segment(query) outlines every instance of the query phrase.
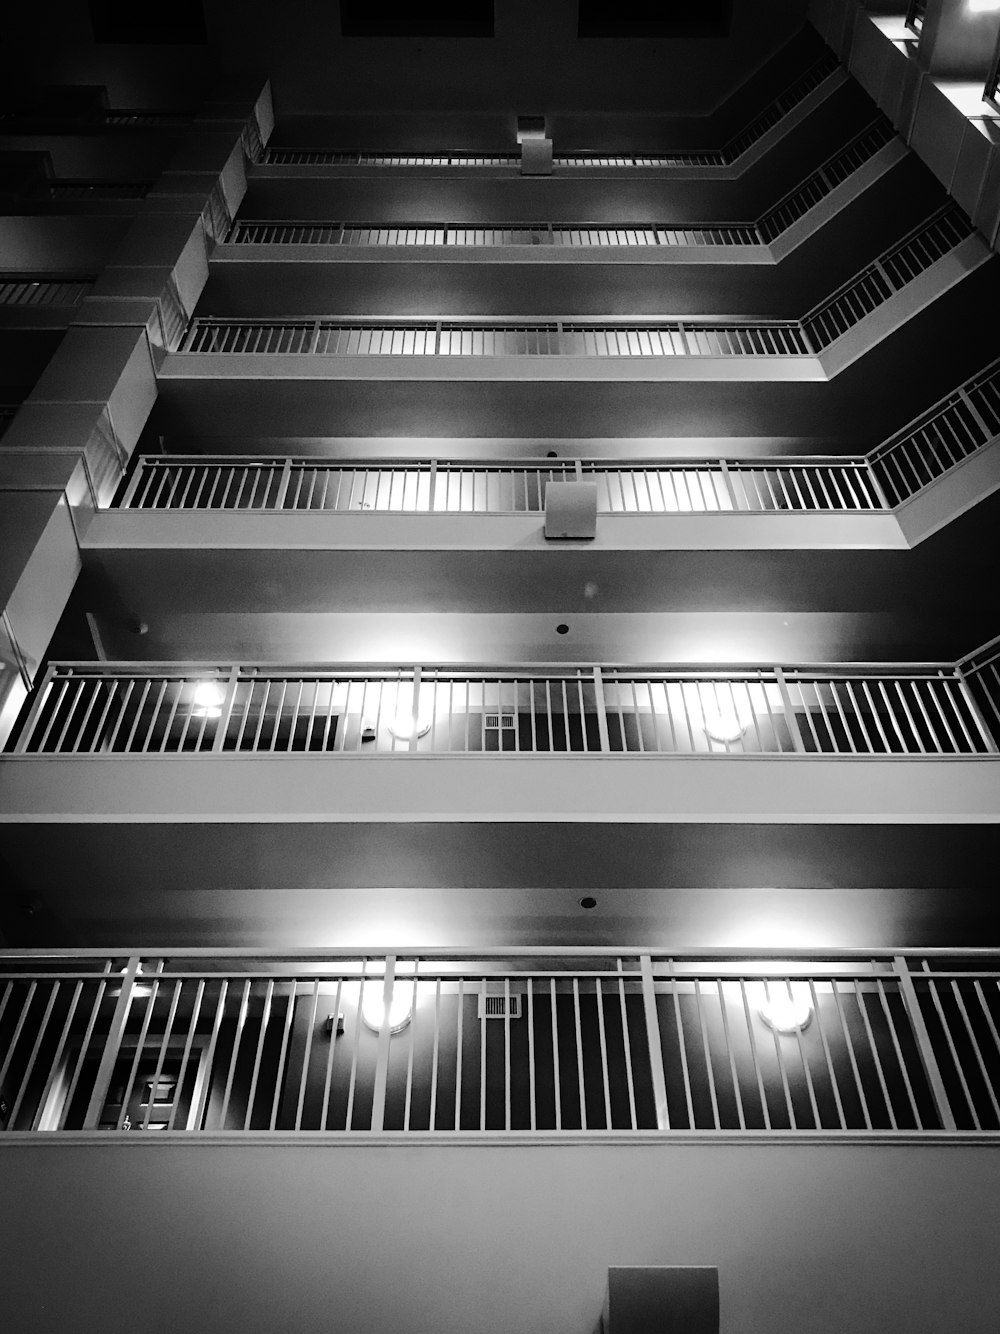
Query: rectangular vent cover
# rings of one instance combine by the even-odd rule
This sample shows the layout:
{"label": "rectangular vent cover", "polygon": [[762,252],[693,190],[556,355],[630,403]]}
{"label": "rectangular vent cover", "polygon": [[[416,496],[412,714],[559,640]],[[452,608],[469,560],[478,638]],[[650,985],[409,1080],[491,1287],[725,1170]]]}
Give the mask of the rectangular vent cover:
{"label": "rectangular vent cover", "polygon": [[502,984],[484,983],[483,988],[478,998],[478,1019],[503,1019],[508,1017],[513,1020],[521,1018],[521,998],[519,994],[505,997]]}
{"label": "rectangular vent cover", "polygon": [[488,729],[513,729],[515,726],[515,715],[512,713],[487,713],[485,716],[485,727]]}

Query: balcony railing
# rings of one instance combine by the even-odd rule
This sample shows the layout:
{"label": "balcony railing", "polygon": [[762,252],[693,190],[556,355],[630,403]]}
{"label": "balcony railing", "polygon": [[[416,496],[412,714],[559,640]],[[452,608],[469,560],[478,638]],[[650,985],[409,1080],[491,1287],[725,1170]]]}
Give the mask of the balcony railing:
{"label": "balcony railing", "polygon": [[444,321],[310,318],[280,321],[200,317],[193,320],[181,351],[213,354],[375,356],[495,356],[670,357],[792,356],[813,355],[827,347],[973,233],[972,225],[958,206],[949,202],[800,320],[723,321],[707,319],[654,321],[492,320],[457,319]]}
{"label": "balcony railing", "polygon": [[864,457],[687,460],[546,460],[397,459],[364,460],[273,457],[140,456],[118,506],[149,510],[271,510],[315,512],[520,513],[544,511],[545,486],[551,481],[590,480],[598,485],[598,512],[610,514],[866,512],[894,509],[1000,436],[1000,359],[984,369]]}
{"label": "balcony railing", "polygon": [[551,481],[591,481],[597,483],[600,514],[654,514],[742,512],[875,511],[887,507],[865,459],[704,460],[595,462],[591,460],[474,461],[470,460],[320,460],[307,458],[151,457],[139,459],[119,507],[150,510],[278,510],[304,512],[499,513],[544,512],[546,485]]}
{"label": "balcony railing", "polygon": [[16,728],[9,749],[20,755],[316,754],[357,757],[384,754],[589,754],[711,757],[763,755],[790,756],[970,757],[996,755],[998,710],[996,656],[991,645],[968,671],[964,664],[763,666],[713,669],[570,665],[479,668],[430,666],[282,668],[262,665],[63,663],[51,664]]}
{"label": "balcony railing", "polygon": [[34,277],[22,275],[0,275],[0,305],[9,305],[39,307],[44,306],[77,306],[94,283],[92,278],[60,278]]}
{"label": "balcony railing", "polygon": [[951,251],[974,232],[972,225],[959,206],[949,202],[890,248],[802,318],[802,328],[817,351],[830,345],[938,260]]}
{"label": "balcony railing", "polygon": [[813,351],[797,321],[626,321],[605,322],[558,320],[485,321],[468,319],[439,321],[310,319],[275,321],[199,317],[193,320],[181,350],[194,353],[250,355],[303,355],[428,357],[561,356],[609,358],[697,356],[807,356]]}
{"label": "balcony railing", "polygon": [[[687,150],[648,154],[581,152],[554,155],[555,167],[590,168],[666,168],[680,166],[725,166],[733,163],[839,68],[835,54],[827,49],[821,57],[775,99],[740,132],[719,149]],[[469,152],[411,153],[350,152],[291,147],[270,147],[264,150],[261,160],[267,165],[318,166],[435,167],[516,167],[520,162],[520,154],[515,152],[486,154]]]}
{"label": "balcony railing", "polygon": [[615,1132],[878,1134],[887,1137],[924,1132],[996,1134],[1000,1128],[1000,959],[987,951],[848,952],[769,959],[610,949],[350,954],[334,949],[283,954],[171,950],[169,959],[84,952],[0,956],[0,1132],[202,1134],[339,1132],[424,1134]]}
{"label": "balcony railing", "polygon": [[505,247],[522,245],[582,248],[612,248],[767,245],[891,141],[895,134],[890,123],[881,116],[778,202],[755,223],[706,223],[683,226],[667,222],[571,224],[544,222],[486,225],[481,224],[400,222],[372,224],[306,221],[295,222],[236,219],[228,241],[236,245],[328,245],[358,247]]}

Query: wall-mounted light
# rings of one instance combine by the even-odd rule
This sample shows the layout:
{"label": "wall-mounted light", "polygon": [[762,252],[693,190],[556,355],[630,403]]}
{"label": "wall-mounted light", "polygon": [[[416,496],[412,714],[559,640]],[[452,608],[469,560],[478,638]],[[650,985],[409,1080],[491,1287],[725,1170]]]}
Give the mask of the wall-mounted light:
{"label": "wall-mounted light", "polygon": [[749,724],[742,721],[734,709],[714,709],[710,707],[703,710],[704,721],[703,729],[709,740],[722,744],[733,744],[741,739]]}
{"label": "wall-mounted light", "polygon": [[809,987],[784,981],[763,983],[764,999],[758,1010],[759,1015],[763,1022],[776,1033],[785,1034],[801,1031],[810,1023],[813,1013]]}
{"label": "wall-mounted light", "polygon": [[392,989],[387,1005],[384,994],[384,984],[380,978],[372,978],[365,983],[361,1007],[362,1021],[370,1028],[377,1032],[387,1025],[391,1034],[399,1033],[410,1023],[411,1017],[412,983],[410,987],[400,986]]}
{"label": "wall-mounted light", "polygon": [[991,13],[1000,11],[1000,0],[967,0],[967,8],[970,13],[975,14]]}
{"label": "wall-mounted light", "polygon": [[194,706],[193,712],[196,716],[213,717],[219,717],[225,698],[225,692],[221,684],[215,681],[201,681],[195,688],[193,700]]}

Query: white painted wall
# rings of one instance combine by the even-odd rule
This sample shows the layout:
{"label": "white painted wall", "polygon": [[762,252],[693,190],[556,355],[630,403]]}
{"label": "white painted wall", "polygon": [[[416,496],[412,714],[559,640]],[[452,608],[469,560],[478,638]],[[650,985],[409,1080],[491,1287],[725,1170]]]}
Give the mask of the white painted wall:
{"label": "white painted wall", "polygon": [[995,1263],[1000,1157],[992,1146],[648,1142],[626,1145],[486,1146],[231,1146],[153,1142],[134,1136],[102,1147],[39,1142],[0,1147],[7,1217],[3,1280],[5,1324],[20,1334],[122,1334],[140,1327],[152,1334],[317,1334],[595,1334],[609,1265],[632,1264],[718,1265],[722,1334],[936,1334],[959,1326],[965,1334],[996,1334],[1000,1273]]}

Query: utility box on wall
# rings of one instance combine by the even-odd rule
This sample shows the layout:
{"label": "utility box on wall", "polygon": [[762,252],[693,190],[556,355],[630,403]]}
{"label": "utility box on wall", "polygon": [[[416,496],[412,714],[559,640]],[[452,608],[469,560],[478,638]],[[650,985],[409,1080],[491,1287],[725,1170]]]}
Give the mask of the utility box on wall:
{"label": "utility box on wall", "polygon": [[710,1266],[609,1266],[602,1329],[604,1334],[719,1334],[719,1303],[718,1268]]}
{"label": "utility box on wall", "polygon": [[545,486],[545,515],[544,536],[548,539],[594,539],[596,535],[597,507],[597,484],[592,482],[550,482]]}

